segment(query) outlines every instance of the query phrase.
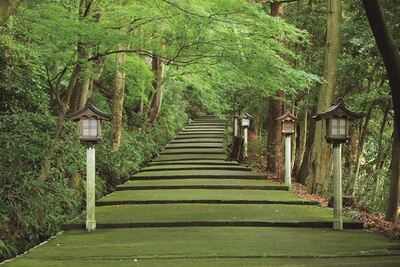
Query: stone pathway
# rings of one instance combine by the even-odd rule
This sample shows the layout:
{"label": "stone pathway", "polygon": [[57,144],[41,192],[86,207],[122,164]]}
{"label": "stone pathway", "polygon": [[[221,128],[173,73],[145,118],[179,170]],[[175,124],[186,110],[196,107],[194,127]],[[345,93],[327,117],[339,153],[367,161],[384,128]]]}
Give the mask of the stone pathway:
{"label": "stone pathway", "polygon": [[215,266],[345,266],[400,266],[400,244],[360,229],[363,225],[344,217],[345,230],[341,232],[331,230],[332,210],[319,207],[315,202],[303,199],[288,191],[286,186],[272,182],[233,161],[227,161],[223,145],[225,122],[215,117],[205,117],[189,123],[153,162],[136,174],[125,184],[118,186],[117,191],[97,201],[96,210],[97,230],[91,234],[85,231],[85,216],[66,224],[63,232],[43,245],[7,264],[11,266]]}

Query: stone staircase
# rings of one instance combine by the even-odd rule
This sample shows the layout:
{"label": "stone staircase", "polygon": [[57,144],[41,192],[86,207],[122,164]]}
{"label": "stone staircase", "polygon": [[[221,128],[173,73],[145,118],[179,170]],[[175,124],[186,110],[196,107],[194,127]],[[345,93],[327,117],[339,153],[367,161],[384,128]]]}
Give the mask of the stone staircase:
{"label": "stone staircase", "polygon": [[[117,191],[97,201],[96,210],[97,228],[134,227],[224,226],[271,227],[314,227],[329,228],[332,224],[332,210],[319,207],[316,202],[303,199],[288,191],[286,186],[266,180],[264,176],[252,172],[250,168],[241,165],[235,161],[228,161],[223,146],[226,122],[213,116],[208,116],[191,122],[186,126],[154,161],[131,177],[128,182],[117,187]],[[64,229],[85,229],[85,217],[83,217],[64,226]],[[361,224],[346,218],[344,224],[346,228],[362,228]]]}
{"label": "stone staircase", "polygon": [[[115,192],[97,201],[96,214],[97,230],[89,233],[85,230],[85,215],[65,225],[62,232],[44,244],[13,260],[5,265],[18,267],[77,266],[92,267],[127,266],[262,266],[400,266],[400,242],[386,239],[378,235],[355,229],[340,231],[332,230],[332,209],[319,207],[315,202],[303,199],[288,191],[286,186],[268,181],[261,175],[255,174],[248,168],[234,161],[227,161],[223,146],[225,121],[211,116],[191,121],[153,162],[136,174],[126,183],[119,186]],[[361,228],[361,224],[345,218],[344,228]]]}

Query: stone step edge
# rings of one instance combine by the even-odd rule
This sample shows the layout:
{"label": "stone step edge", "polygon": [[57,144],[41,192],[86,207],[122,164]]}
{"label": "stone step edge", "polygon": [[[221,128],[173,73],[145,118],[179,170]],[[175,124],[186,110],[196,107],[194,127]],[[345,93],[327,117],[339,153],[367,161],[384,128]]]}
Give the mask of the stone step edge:
{"label": "stone step edge", "polygon": [[263,200],[231,200],[209,199],[196,199],[192,200],[127,200],[105,201],[97,201],[95,206],[101,206],[124,205],[140,205],[163,204],[222,204],[245,205],[253,205],[251,204],[260,205],[264,204],[273,205],[318,205],[318,202],[304,200],[304,201],[298,200],[300,201],[285,201]]}
{"label": "stone step edge", "polygon": [[195,155],[199,154],[200,155],[206,155],[204,154],[211,155],[226,155],[226,153],[222,150],[221,152],[209,151],[194,151],[188,152],[190,151],[175,151],[165,150],[161,152],[160,151],[159,155],[182,155],[186,154]]}
{"label": "stone step edge", "polygon": [[[332,228],[333,222],[310,221],[306,222],[302,222],[294,221],[290,222],[270,221],[184,221],[182,222],[154,222],[124,223],[96,223],[96,229],[128,228],[146,228],[177,227],[276,227],[299,228]],[[86,227],[85,223],[73,223],[71,224],[65,224],[61,227],[64,230],[85,229]],[[363,229],[363,224],[358,222],[344,222],[343,225],[344,229]]]}
{"label": "stone step edge", "polygon": [[222,146],[171,146],[169,145],[165,147],[165,150],[176,149],[199,149],[197,148],[202,149],[224,149],[224,147]]}
{"label": "stone step edge", "polygon": [[[223,170],[240,171],[251,171],[251,168],[244,167],[240,166],[230,165],[232,166],[224,166],[220,168],[218,168],[218,165],[214,165],[216,166],[206,166],[208,167],[203,166],[199,166],[187,168],[182,167],[178,168],[165,168],[159,167],[161,168],[148,169],[144,168],[137,172],[141,172],[160,171],[168,171],[187,170],[214,170],[219,171]],[[195,165],[197,164],[192,164]]]}
{"label": "stone step edge", "polygon": [[[176,141],[172,141],[168,144],[191,144],[194,142],[192,141],[183,141],[186,139],[181,139],[183,140],[178,142],[175,140]],[[223,142],[222,138],[221,141],[198,141],[197,144],[204,144],[208,143],[217,144],[222,144]]]}
{"label": "stone step edge", "polygon": [[188,135],[184,136],[186,135],[180,136],[179,135],[175,137],[174,140],[189,139],[202,139],[213,138],[213,139],[220,138],[221,140],[221,144],[223,141],[223,136],[207,135],[204,136],[200,135]]}
{"label": "stone step edge", "polygon": [[[192,158],[178,159],[175,160],[202,160],[205,158],[201,157],[190,157]],[[172,159],[173,160],[169,159],[159,160],[160,159],[156,159],[151,162],[155,163],[160,162],[166,162],[174,160]],[[212,158],[207,158],[205,159],[214,160],[222,160],[226,159],[226,157],[224,158],[218,157],[214,157]]]}
{"label": "stone step edge", "polygon": [[229,180],[227,179],[252,180],[266,180],[264,176],[237,176],[239,175],[233,176],[225,176],[215,175],[217,176],[209,175],[205,175],[187,176],[183,176],[175,175],[173,176],[133,176],[128,180],[133,181],[153,180],[157,180],[186,179],[224,179]]}
{"label": "stone step edge", "polygon": [[232,166],[239,166],[241,165],[237,162],[231,162],[230,164],[230,161],[224,162],[225,161],[217,162],[211,162],[213,161],[205,162],[184,162],[186,161],[181,162],[178,160],[174,161],[165,161],[153,162],[149,162],[147,166],[172,165],[212,165],[219,166],[223,165]]}
{"label": "stone step edge", "polygon": [[287,191],[289,190],[288,186],[280,185],[257,186],[245,185],[165,185],[143,186],[125,185],[121,185],[116,187],[116,191],[139,190],[165,190],[188,189],[198,189],[221,190],[255,190],[276,191],[274,190],[281,191]]}

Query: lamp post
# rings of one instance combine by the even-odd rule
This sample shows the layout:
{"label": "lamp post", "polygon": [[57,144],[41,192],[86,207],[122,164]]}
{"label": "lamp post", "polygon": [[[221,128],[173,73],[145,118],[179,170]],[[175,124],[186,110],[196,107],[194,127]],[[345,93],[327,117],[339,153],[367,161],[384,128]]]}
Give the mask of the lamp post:
{"label": "lamp post", "polygon": [[233,113],[233,136],[236,137],[238,136],[238,131],[239,125],[238,121],[240,117],[240,111],[239,109],[235,109]]}
{"label": "lamp post", "polygon": [[110,121],[111,117],[97,109],[93,104],[92,100],[90,98],[84,107],[80,110],[67,116],[73,121],[77,121],[79,126],[81,143],[85,145],[87,150],[86,194],[86,228],[88,231],[92,231],[96,229],[95,211],[95,153],[94,144],[97,144],[101,139],[101,120]]}
{"label": "lamp post", "polygon": [[287,112],[278,118],[276,120],[281,123],[281,131],[285,138],[285,175],[284,179],[285,185],[287,185],[290,189],[291,185],[291,137],[295,132],[295,126],[298,119],[292,114],[288,111]]}
{"label": "lamp post", "polygon": [[343,230],[342,211],[343,206],[342,203],[342,156],[341,149],[342,151],[342,144],[347,143],[350,137],[349,132],[349,122],[362,117],[362,115],[353,112],[347,109],[342,99],[340,98],[333,102],[331,107],[313,117],[313,119],[317,121],[322,120],[326,120],[326,138],[327,142],[333,145],[333,165],[334,187],[334,210],[333,229],[338,230]]}
{"label": "lamp post", "polygon": [[243,144],[243,154],[244,158],[247,158],[248,154],[248,129],[250,125],[250,120],[252,117],[252,116],[246,113],[247,114],[244,114],[240,117],[241,121],[241,125],[243,128],[244,129],[243,134],[244,141]]}

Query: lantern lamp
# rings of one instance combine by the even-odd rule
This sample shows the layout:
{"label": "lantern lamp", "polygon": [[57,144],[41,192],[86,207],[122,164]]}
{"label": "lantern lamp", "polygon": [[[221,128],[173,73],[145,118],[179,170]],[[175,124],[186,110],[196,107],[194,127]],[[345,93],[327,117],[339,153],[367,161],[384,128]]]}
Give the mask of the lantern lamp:
{"label": "lantern lamp", "polygon": [[333,102],[331,107],[317,115],[312,118],[317,121],[322,120],[326,120],[326,139],[328,143],[337,144],[345,143],[350,139],[349,130],[349,122],[353,120],[358,119],[362,117],[362,115],[351,111],[346,108],[343,99],[339,98]]}
{"label": "lantern lamp", "polygon": [[333,144],[333,185],[334,197],[333,220],[333,229],[338,230],[343,230],[342,209],[343,209],[342,186],[342,144],[347,142],[349,139],[349,122],[362,117],[362,115],[353,112],[347,109],[342,99],[340,98],[333,102],[331,107],[312,118],[317,121],[322,120],[326,121],[326,141]]}
{"label": "lantern lamp", "polygon": [[102,112],[95,107],[92,100],[90,98],[82,109],[76,112],[69,115],[69,118],[74,121],[78,121],[80,132],[80,138],[82,143],[89,144],[94,144],[98,143],[101,139],[101,120],[109,121],[111,120],[111,116]]}
{"label": "lantern lamp", "polygon": [[243,114],[240,118],[241,118],[241,126],[245,128],[248,128],[250,125],[250,120],[252,117],[252,116],[246,113],[247,114]]}
{"label": "lantern lamp", "polygon": [[298,118],[296,117],[288,111],[285,114],[278,118],[276,120],[281,123],[281,130],[282,134],[287,135],[289,135],[295,133],[295,129],[296,123],[298,120]]}

